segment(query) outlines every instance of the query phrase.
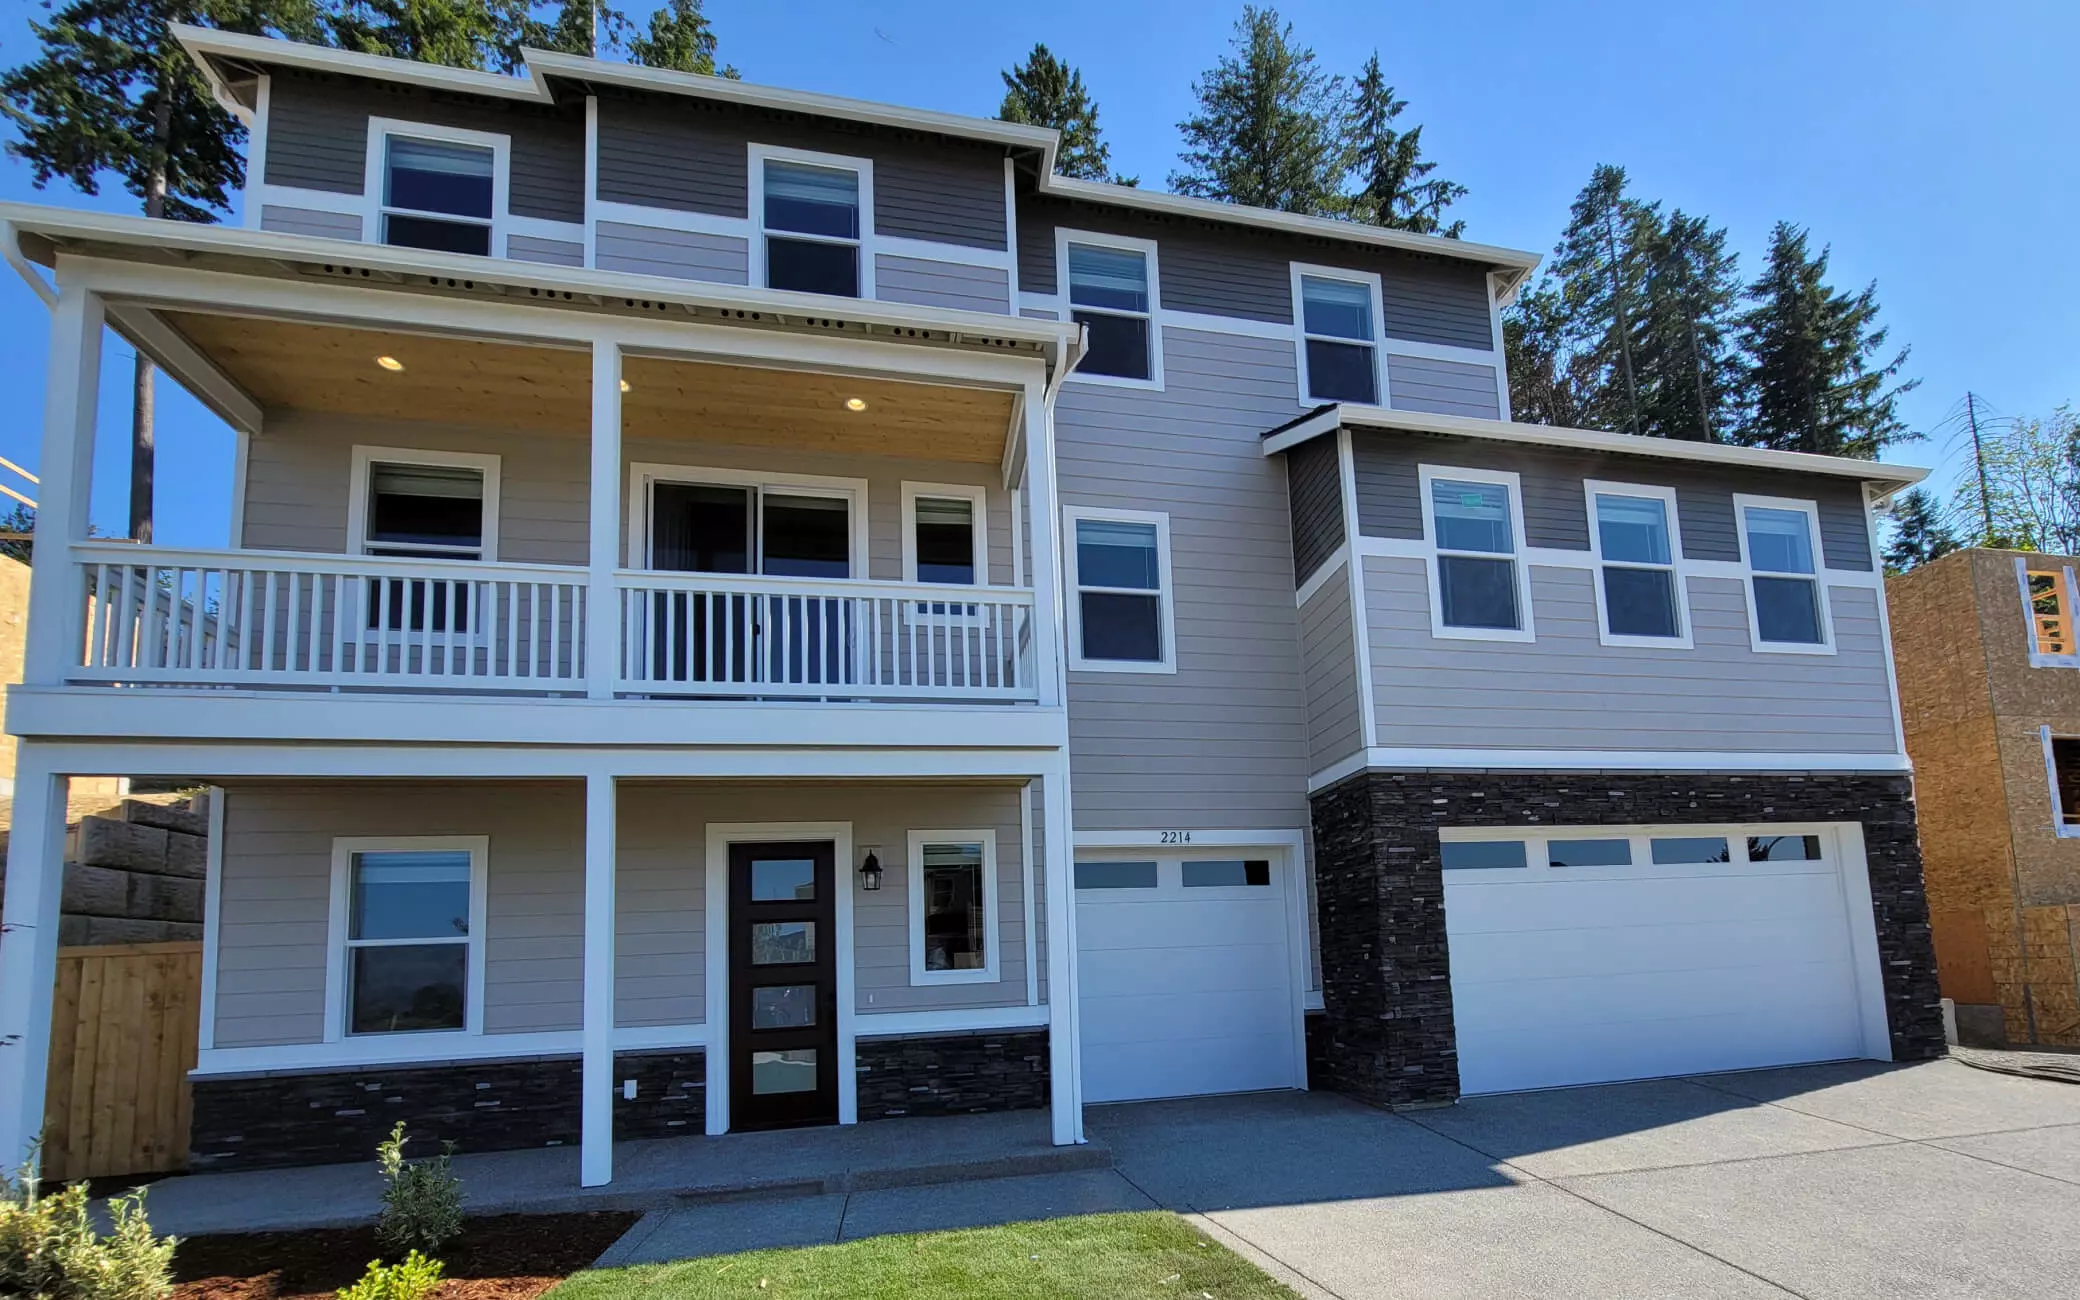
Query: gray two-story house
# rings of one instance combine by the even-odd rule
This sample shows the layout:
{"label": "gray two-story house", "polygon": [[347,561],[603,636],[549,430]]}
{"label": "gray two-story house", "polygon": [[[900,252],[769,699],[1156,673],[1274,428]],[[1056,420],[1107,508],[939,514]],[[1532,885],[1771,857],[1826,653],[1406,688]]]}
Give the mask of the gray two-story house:
{"label": "gray two-story house", "polygon": [[[576,1143],[587,1184],[611,1179],[614,1140],[1045,1106],[1056,1143],[1079,1142],[1086,1104],[1314,1085],[1397,1106],[1494,1091],[1849,1057],[1915,1058],[1941,1049],[1933,970],[1871,512],[1920,470],[1512,423],[1499,315],[1538,259],[1526,253],[1058,177],[1053,131],[534,52],[511,78],[182,28],[218,95],[253,127],[243,228],[192,227],[23,206],[0,207],[7,255],[51,305],[53,323],[28,666],[7,723],[22,740],[0,968],[0,1140],[17,1153],[39,1126],[68,774],[199,774],[216,785],[192,1142],[199,1167],[360,1160],[395,1118],[471,1150]],[[88,537],[86,512],[106,329],[140,347],[237,432],[233,519],[223,548],[184,551]]]}

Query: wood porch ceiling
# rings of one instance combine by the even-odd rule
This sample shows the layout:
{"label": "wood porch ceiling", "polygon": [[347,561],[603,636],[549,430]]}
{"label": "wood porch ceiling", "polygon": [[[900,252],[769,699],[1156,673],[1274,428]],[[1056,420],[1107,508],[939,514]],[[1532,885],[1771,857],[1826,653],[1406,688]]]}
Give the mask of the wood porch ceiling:
{"label": "wood porch ceiling", "polygon": [[[167,311],[162,318],[264,407],[585,438],[590,426],[590,357],[586,351],[275,320]],[[631,356],[624,361],[624,437],[999,464],[1014,406],[1010,392],[834,374]],[[401,372],[378,366],[379,355],[402,362]],[[846,407],[854,397],[867,403],[863,412]]]}

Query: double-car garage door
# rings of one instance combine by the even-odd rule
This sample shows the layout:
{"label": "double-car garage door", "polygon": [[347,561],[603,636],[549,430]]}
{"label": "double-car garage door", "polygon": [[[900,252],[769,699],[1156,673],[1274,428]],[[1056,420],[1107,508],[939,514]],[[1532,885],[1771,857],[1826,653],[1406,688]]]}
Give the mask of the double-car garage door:
{"label": "double-car garage door", "polygon": [[1829,828],[1751,826],[1552,830],[1535,833],[1448,829],[1443,836],[1446,917],[1462,1093],[1474,1094],[1865,1056],[1875,949],[1868,886],[1860,870],[1844,871],[1842,836]]}

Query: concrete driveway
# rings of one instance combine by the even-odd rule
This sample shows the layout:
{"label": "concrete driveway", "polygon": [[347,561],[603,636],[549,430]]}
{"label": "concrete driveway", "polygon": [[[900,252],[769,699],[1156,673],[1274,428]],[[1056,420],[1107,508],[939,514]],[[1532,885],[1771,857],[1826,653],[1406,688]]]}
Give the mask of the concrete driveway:
{"label": "concrete driveway", "polygon": [[1351,1300],[1404,1297],[1986,1297],[2080,1295],[2080,1086],[2004,1076],[1942,1061],[1906,1067],[1848,1063],[1472,1099],[1450,1109],[1391,1116],[1328,1094],[1283,1094],[1093,1108],[1087,1125],[1117,1153],[1118,1175],[1158,1204],[1204,1216],[1218,1232],[1312,1294]]}

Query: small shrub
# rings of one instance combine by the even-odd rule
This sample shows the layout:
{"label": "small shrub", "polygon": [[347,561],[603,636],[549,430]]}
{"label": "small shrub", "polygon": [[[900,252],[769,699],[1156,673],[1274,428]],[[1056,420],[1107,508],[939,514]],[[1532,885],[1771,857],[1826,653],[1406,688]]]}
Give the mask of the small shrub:
{"label": "small shrub", "polygon": [[154,1237],[145,1213],[142,1189],[108,1201],[113,1230],[104,1237],[96,1231],[90,1216],[86,1184],[75,1184],[49,1196],[39,1195],[36,1180],[26,1172],[12,1180],[0,1174],[0,1296],[26,1296],[46,1300],[160,1300],[171,1292],[170,1263],[176,1239]]}
{"label": "small shrub", "polygon": [[371,1261],[364,1276],[352,1286],[337,1291],[338,1300],[424,1300],[442,1283],[443,1265],[437,1260],[430,1259],[412,1249],[401,1263],[385,1266],[379,1261]]}
{"label": "small shrub", "polygon": [[383,1207],[376,1230],[379,1242],[390,1252],[422,1251],[434,1255],[460,1232],[462,1224],[462,1185],[449,1169],[453,1143],[444,1145],[441,1155],[425,1160],[407,1161],[402,1153],[407,1142],[405,1124],[399,1120],[388,1139],[378,1146],[378,1161],[387,1185],[382,1197]]}

